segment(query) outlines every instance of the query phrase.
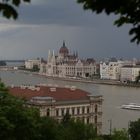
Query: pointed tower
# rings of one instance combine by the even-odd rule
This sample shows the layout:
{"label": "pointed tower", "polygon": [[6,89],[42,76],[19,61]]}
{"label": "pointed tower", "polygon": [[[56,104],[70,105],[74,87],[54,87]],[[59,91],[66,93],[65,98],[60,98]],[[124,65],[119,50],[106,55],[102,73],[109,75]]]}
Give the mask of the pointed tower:
{"label": "pointed tower", "polygon": [[53,51],[52,57],[51,61],[54,66],[56,63],[55,57],[54,50]]}
{"label": "pointed tower", "polygon": [[65,40],[63,40],[63,46],[61,47],[66,47],[65,42]]}
{"label": "pointed tower", "polygon": [[59,55],[62,57],[68,56],[69,52],[69,51],[65,44],[65,41],[63,41],[63,44],[59,51]]}
{"label": "pointed tower", "polygon": [[78,52],[76,50],[76,56],[78,59]]}
{"label": "pointed tower", "polygon": [[48,60],[47,58],[48,63],[52,63],[51,62],[52,55],[50,49],[48,52]]}
{"label": "pointed tower", "polygon": [[73,51],[73,55],[75,58],[76,54],[75,51]]}

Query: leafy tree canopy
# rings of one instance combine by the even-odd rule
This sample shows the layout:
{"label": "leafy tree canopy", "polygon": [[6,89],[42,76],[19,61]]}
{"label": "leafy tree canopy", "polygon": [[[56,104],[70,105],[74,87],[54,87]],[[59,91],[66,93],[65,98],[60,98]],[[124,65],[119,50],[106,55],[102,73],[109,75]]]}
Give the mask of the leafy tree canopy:
{"label": "leafy tree canopy", "polygon": [[111,135],[111,140],[129,140],[127,131],[124,129],[120,130],[114,130],[112,137]]}
{"label": "leafy tree canopy", "polygon": [[131,140],[140,140],[140,119],[139,119],[136,121],[130,122],[129,133],[131,137]]}
{"label": "leafy tree canopy", "polygon": [[2,0],[0,3],[0,11],[4,17],[8,18],[9,19],[10,18],[17,19],[18,15],[17,10],[16,8],[23,2],[30,2],[30,0]]}
{"label": "leafy tree canopy", "polygon": [[119,27],[125,24],[129,24],[133,26],[132,27],[129,32],[129,34],[133,36],[131,40],[131,42],[136,42],[138,45],[140,42],[140,0],[77,0],[78,3],[82,3],[85,10],[87,10],[89,9],[98,14],[104,12],[108,15],[112,13],[113,13],[119,17],[119,18],[113,23]]}

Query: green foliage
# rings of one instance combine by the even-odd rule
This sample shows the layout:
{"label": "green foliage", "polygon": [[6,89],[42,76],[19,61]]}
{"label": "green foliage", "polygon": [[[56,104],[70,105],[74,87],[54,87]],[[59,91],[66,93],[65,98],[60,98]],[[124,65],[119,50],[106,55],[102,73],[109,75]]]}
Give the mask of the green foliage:
{"label": "green foliage", "polygon": [[134,82],[139,83],[140,81],[140,72],[139,70],[139,75],[136,77],[136,81]]}
{"label": "green foliage", "polygon": [[24,104],[24,101],[16,98],[8,94],[8,90],[7,89],[3,83],[0,83],[0,93],[1,91],[0,98],[0,133],[0,139],[7,140],[31,140],[33,137],[33,140],[36,136],[36,123],[40,117],[39,115],[39,111],[35,109],[26,107]]}
{"label": "green foliage", "polygon": [[0,2],[0,11],[4,17],[8,18],[9,19],[10,18],[17,19],[18,15],[17,10],[16,8],[23,2],[30,2],[30,0],[2,0],[2,2]]}
{"label": "green foliage", "polygon": [[140,119],[136,120],[138,121],[130,122],[129,132],[131,139],[132,140],[140,140]]}
{"label": "green foliage", "polygon": [[71,119],[66,123],[61,123],[59,127],[60,127],[59,130],[60,130],[59,132],[58,139],[61,140],[95,140],[96,136],[96,134],[94,126],[91,124],[85,124],[79,120],[76,121],[76,122],[72,119]]}
{"label": "green foliage", "polygon": [[67,111],[62,120],[62,122],[64,125],[68,123],[69,123],[69,122],[71,119],[71,117],[69,113]]}
{"label": "green foliage", "polygon": [[0,82],[0,93],[3,92],[7,92],[9,90],[5,87],[4,83]]}
{"label": "green foliage", "polygon": [[132,37],[131,42],[136,42],[138,45],[140,42],[140,9],[140,0],[77,0],[78,3],[82,3],[85,10],[89,9],[98,14],[104,12],[108,15],[112,13],[113,13],[119,17],[119,18],[113,23],[119,27],[125,24],[131,24],[132,26],[132,27],[129,32],[129,34],[133,36],[133,39]]}
{"label": "green foliage", "polygon": [[111,135],[111,140],[129,140],[127,131],[124,129],[122,130],[114,130],[112,137]]}
{"label": "green foliage", "polygon": [[33,65],[33,69],[31,71],[35,72],[39,72],[39,70],[40,70],[38,65]]}
{"label": "green foliage", "polygon": [[59,125],[57,121],[52,119],[52,118],[47,117],[44,117],[40,118],[40,120],[38,124],[38,128],[37,128],[39,132],[39,139],[42,140],[47,140],[45,139],[50,140],[57,140],[59,130],[58,127]]}

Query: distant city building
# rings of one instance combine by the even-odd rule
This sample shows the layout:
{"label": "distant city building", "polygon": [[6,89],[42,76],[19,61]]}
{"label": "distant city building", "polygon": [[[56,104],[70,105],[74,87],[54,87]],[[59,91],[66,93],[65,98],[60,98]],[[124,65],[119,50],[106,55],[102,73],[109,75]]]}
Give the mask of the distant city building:
{"label": "distant city building", "polygon": [[33,69],[35,65],[36,66],[39,68],[40,68],[41,60],[42,59],[37,58],[39,59],[34,59],[26,60],[25,63],[25,68],[28,69]]}
{"label": "distant city building", "polygon": [[55,55],[53,50],[53,53],[52,54],[49,50],[48,55],[47,63],[41,63],[40,70],[40,74],[51,76],[55,76],[64,77],[68,76],[71,77],[92,77],[93,75],[97,75],[99,71],[98,72],[97,66],[94,59],[93,58],[89,58],[85,60],[80,60],[82,59],[78,58],[78,54],[79,53],[75,52],[72,54],[70,54],[68,49],[65,44],[65,42],[63,42],[63,44],[59,51],[58,55]]}
{"label": "distant city building", "polygon": [[132,65],[132,62],[130,61],[122,61],[114,59],[113,60],[115,61],[101,62],[100,65],[100,78],[103,79],[109,79],[116,80],[120,80],[121,71],[121,67],[127,65]]}
{"label": "distant city building", "polygon": [[139,76],[140,72],[140,65],[133,65],[131,66],[123,66],[121,69],[121,76],[120,80],[123,82],[129,82],[130,81],[135,82],[137,77]]}
{"label": "distant city building", "polygon": [[6,64],[7,66],[6,61],[4,61],[0,60],[0,66],[6,66]]}
{"label": "distant city building", "polygon": [[29,86],[13,87],[9,88],[10,95],[11,94],[15,96],[27,99],[27,105],[30,106],[39,108],[41,117],[42,116],[47,116],[51,117],[60,121],[62,120],[64,115],[67,113],[76,121],[76,120],[80,120],[84,122],[85,123],[90,123],[95,125],[97,129],[97,133],[99,134],[101,133],[102,123],[102,96],[96,96],[89,93],[85,91],[78,89],[77,90],[75,86],[70,87],[68,86],[64,87],[52,86],[41,85],[39,86]]}

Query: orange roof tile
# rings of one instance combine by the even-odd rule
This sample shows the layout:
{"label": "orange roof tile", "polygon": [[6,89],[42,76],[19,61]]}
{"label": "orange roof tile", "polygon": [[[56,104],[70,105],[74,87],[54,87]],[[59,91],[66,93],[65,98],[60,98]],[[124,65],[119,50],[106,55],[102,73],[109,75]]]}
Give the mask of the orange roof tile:
{"label": "orange roof tile", "polygon": [[[39,91],[35,90],[27,89],[29,88],[23,89],[22,89],[19,87],[15,87],[11,88],[10,86],[9,91],[9,93],[13,95],[14,96],[24,98],[29,100],[30,99],[33,97],[38,96],[43,96],[52,97],[57,101],[61,101],[78,100],[85,100],[89,98],[88,96],[89,94],[88,92],[78,89],[73,89],[73,90],[69,88],[55,87],[56,88],[52,87],[40,86],[40,90]],[[54,91],[51,91],[51,87],[52,89]],[[57,88],[56,89],[56,90],[53,89]]]}

